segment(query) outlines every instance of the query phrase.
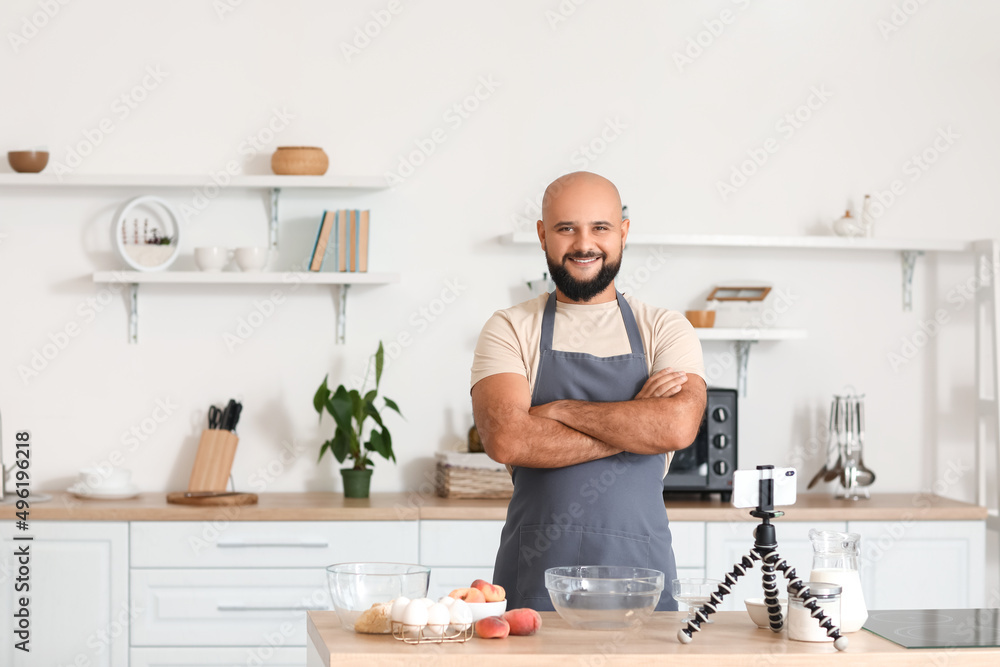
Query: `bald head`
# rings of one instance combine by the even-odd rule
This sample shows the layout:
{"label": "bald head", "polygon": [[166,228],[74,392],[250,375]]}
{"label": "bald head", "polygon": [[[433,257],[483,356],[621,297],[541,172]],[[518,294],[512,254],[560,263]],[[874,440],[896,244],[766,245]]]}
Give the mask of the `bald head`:
{"label": "bald head", "polygon": [[595,173],[581,171],[564,175],[554,181],[546,188],[542,202],[542,219],[546,227],[560,221],[589,222],[599,219],[612,223],[621,221],[621,199],[617,188],[611,181]]}

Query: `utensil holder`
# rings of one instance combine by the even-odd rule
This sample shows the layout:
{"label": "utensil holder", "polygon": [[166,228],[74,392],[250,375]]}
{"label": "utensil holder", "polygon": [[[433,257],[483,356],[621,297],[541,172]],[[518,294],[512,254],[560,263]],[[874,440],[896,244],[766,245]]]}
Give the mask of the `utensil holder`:
{"label": "utensil holder", "polygon": [[221,492],[225,491],[229,479],[239,437],[232,431],[220,429],[206,429],[202,433],[188,486],[188,492]]}

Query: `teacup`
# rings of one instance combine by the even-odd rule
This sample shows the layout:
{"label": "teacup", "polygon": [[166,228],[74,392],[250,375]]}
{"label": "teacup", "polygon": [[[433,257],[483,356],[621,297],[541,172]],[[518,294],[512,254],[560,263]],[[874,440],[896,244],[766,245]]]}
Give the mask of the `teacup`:
{"label": "teacup", "polygon": [[269,256],[269,249],[266,247],[242,247],[235,250],[235,255],[237,263],[241,270],[248,272],[252,272],[261,271],[267,264]]}
{"label": "teacup", "polygon": [[78,474],[77,485],[81,486],[90,492],[102,492],[117,491],[127,487],[131,484],[131,469],[107,467],[94,467],[81,469]]}
{"label": "teacup", "polygon": [[227,265],[230,259],[229,250],[222,247],[198,247],[194,249],[194,256],[196,264],[201,271],[210,272],[219,272]]}

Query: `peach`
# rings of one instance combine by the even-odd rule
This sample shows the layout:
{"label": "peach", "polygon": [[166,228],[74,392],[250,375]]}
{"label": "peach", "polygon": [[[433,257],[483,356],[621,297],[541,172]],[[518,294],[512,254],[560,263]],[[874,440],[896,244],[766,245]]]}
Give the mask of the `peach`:
{"label": "peach", "polygon": [[483,638],[506,638],[510,632],[511,628],[508,622],[499,616],[485,617],[475,624],[475,630],[478,635]]}
{"label": "peach", "polygon": [[467,602],[468,603],[482,603],[487,601],[482,591],[475,588],[461,588],[453,590],[449,593],[449,597]]}
{"label": "peach", "polygon": [[500,618],[507,622],[510,627],[510,634],[517,636],[527,636],[532,635],[541,627],[541,618],[538,612],[533,609],[527,608],[520,608],[505,612]]}
{"label": "peach", "polygon": [[480,590],[484,595],[486,602],[498,602],[505,600],[505,591],[503,587],[498,585],[492,584],[481,579],[478,579],[471,583],[472,588]]}

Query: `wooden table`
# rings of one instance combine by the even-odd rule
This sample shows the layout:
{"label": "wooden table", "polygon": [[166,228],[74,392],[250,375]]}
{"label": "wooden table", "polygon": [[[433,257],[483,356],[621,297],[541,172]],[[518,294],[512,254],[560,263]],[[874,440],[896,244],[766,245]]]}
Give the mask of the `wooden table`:
{"label": "wooden table", "polygon": [[474,638],[463,644],[408,645],[387,635],[362,635],[343,630],[334,612],[309,612],[307,622],[308,640],[307,667],[328,667],[332,665],[410,665],[478,667],[534,665],[600,667],[614,665],[651,665],[733,667],[745,665],[815,667],[823,665],[897,667],[932,665],[997,667],[1000,663],[1000,648],[966,649],[906,649],[864,630],[848,635],[851,644],[845,652],[837,652],[830,643],[807,643],[788,640],[785,633],[776,634],[756,627],[744,612],[721,612],[712,616],[715,622],[695,635],[693,643],[681,645],[676,638],[683,612],[657,612],[643,628],[633,631],[590,631],[573,629],[554,612],[542,613],[543,627],[532,637],[509,637],[503,640]]}

